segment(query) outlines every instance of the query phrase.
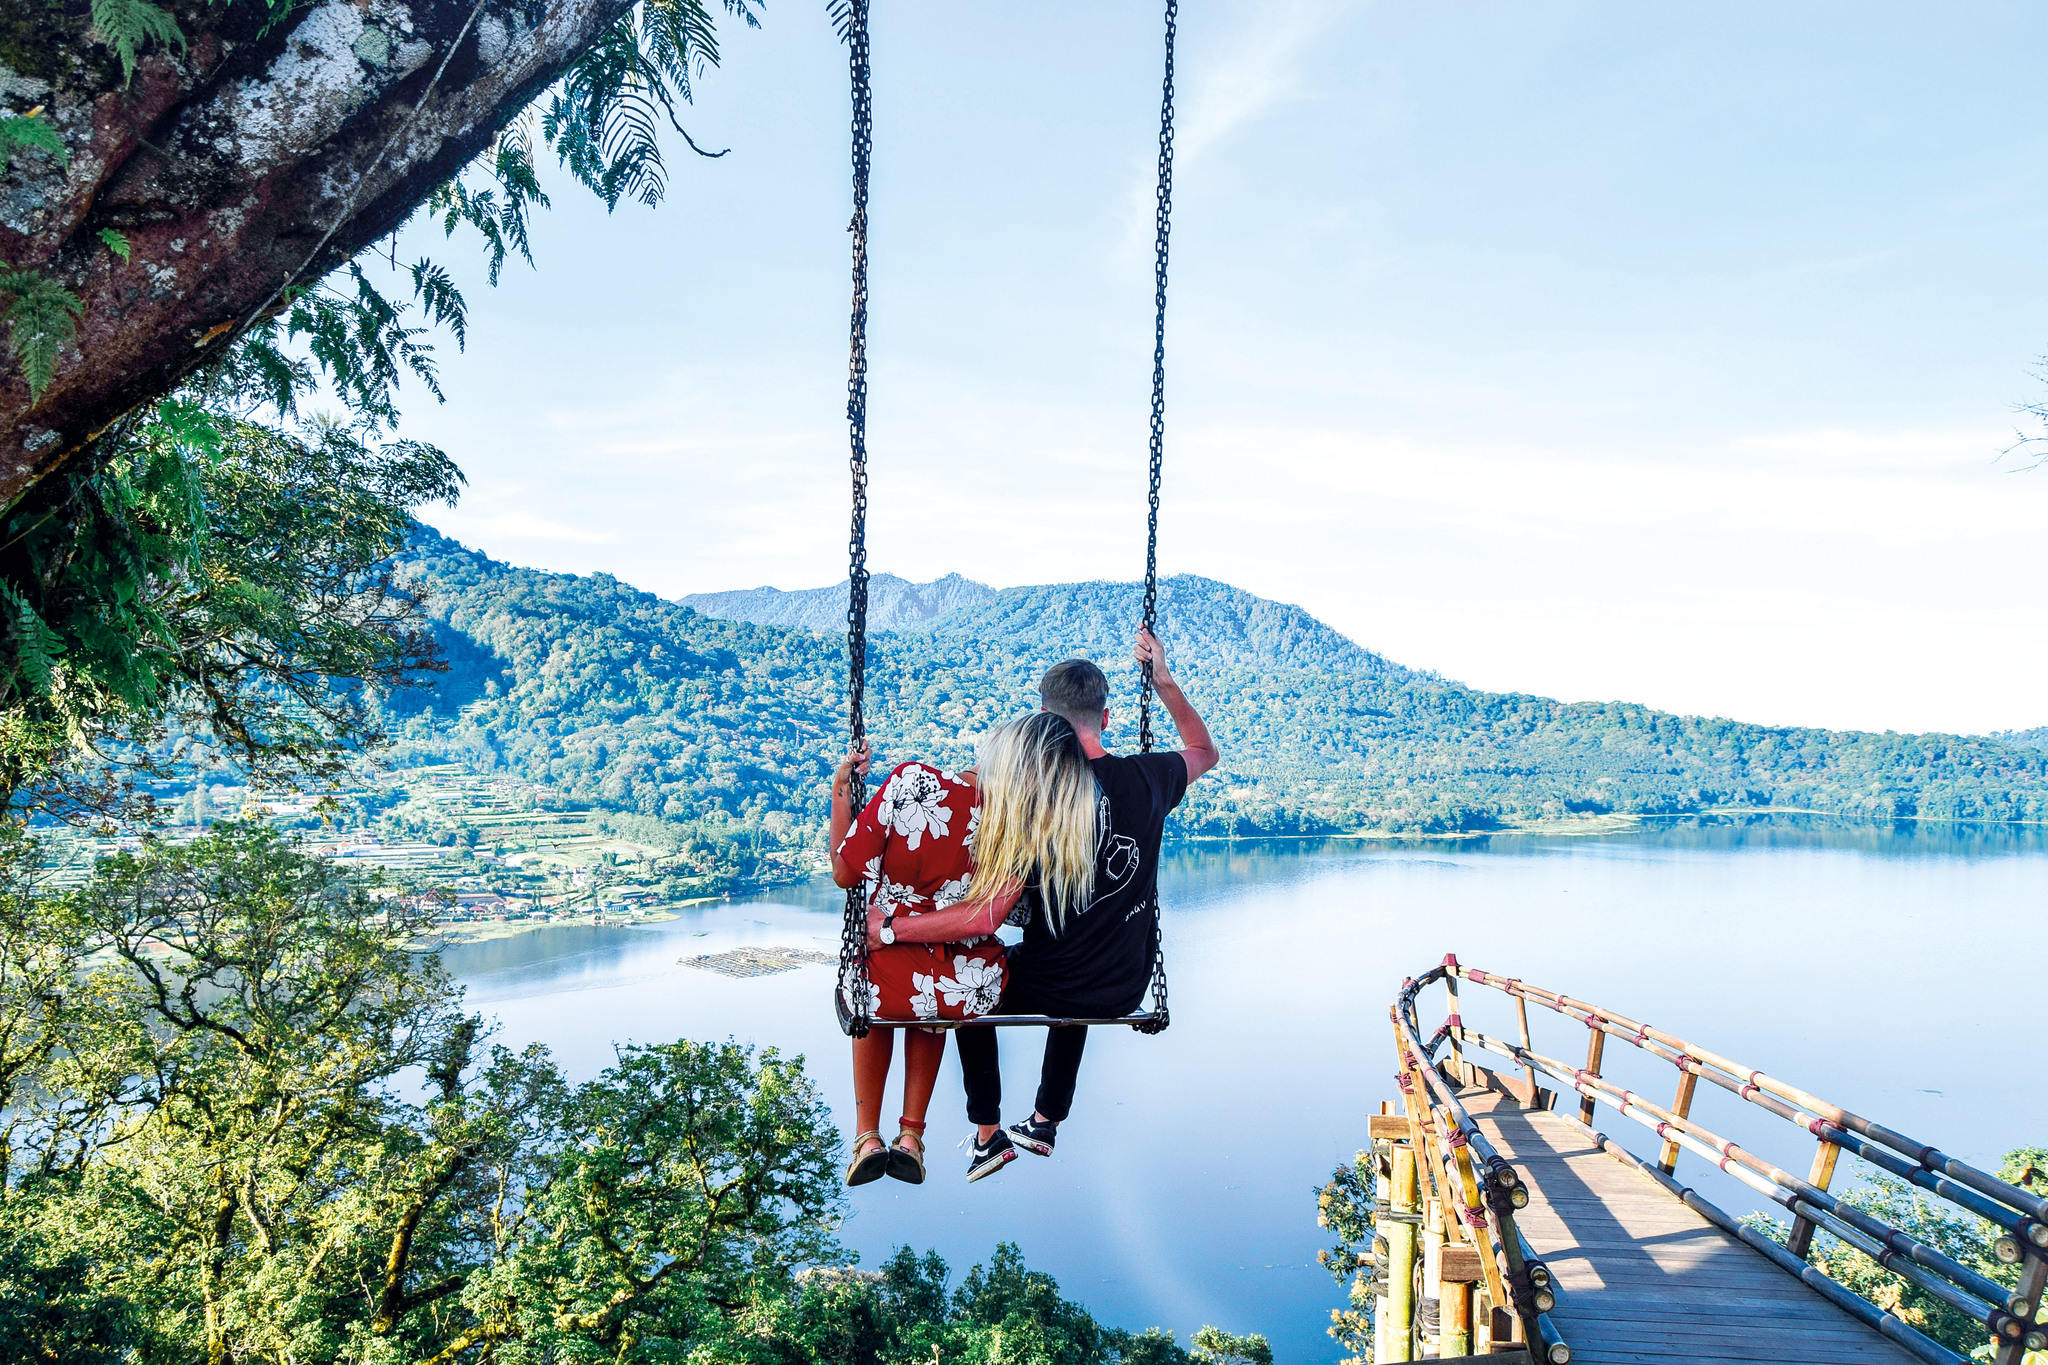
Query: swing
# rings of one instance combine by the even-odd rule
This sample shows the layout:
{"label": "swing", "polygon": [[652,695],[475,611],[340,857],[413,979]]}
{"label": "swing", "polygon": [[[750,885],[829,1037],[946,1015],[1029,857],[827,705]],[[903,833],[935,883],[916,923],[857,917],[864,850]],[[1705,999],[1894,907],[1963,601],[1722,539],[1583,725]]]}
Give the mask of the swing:
{"label": "swing", "polygon": [[[865,540],[867,477],[865,444],[868,197],[872,126],[867,0],[850,0],[845,11],[853,106],[852,304],[848,400],[852,486],[848,623],[850,743],[858,746],[865,738],[864,707],[868,581]],[[1156,890],[1149,905],[1154,925],[1152,972],[1147,1006],[1127,1016],[1088,1019],[1029,1015],[990,1015],[958,1020],[885,1020],[870,1017],[865,887],[847,889],[835,1002],[839,1026],[849,1037],[865,1037],[871,1027],[951,1028],[976,1026],[1127,1025],[1144,1034],[1156,1034],[1169,1026],[1168,992]],[[1156,195],[1155,338],[1150,421],[1147,541],[1142,620],[1145,630],[1154,629],[1158,594],[1156,548],[1164,433],[1164,334],[1172,179],[1174,50],[1178,0],[1166,0],[1164,65]],[[1150,667],[1140,667],[1140,748],[1152,751]],[[865,780],[856,776],[855,809],[864,804]]]}

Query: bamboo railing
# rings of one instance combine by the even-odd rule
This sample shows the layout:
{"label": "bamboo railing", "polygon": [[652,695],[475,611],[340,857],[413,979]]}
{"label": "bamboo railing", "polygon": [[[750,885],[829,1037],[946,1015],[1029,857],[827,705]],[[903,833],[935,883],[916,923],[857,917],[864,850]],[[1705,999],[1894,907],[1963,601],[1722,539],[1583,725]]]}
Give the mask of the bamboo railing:
{"label": "bamboo railing", "polygon": [[[1403,1086],[1413,1110],[1419,1097],[1433,1121],[1452,1132],[1469,1123],[1452,1082],[1475,1084],[1489,1071],[1471,1062],[1470,1052],[1488,1052],[1517,1066],[1534,1102],[1541,1077],[1582,1097],[1578,1121],[1589,1129],[1600,1104],[1644,1125],[1663,1140],[1657,1163],[1648,1162],[1595,1130],[1597,1144],[1866,1324],[1934,1365],[1965,1365],[1968,1360],[1832,1279],[1807,1261],[1814,1233],[1823,1230],[1982,1326],[1991,1340],[1994,1365],[2018,1365],[2026,1352],[2048,1349],[2039,1311],[2048,1281],[2048,1199],[2007,1183],[1947,1154],[1766,1074],[1611,1010],[1460,963],[1448,955],[1443,964],[1405,983],[1394,1012]],[[2008,1288],[1828,1191],[1843,1150],[1992,1225],[1991,1253],[2001,1263],[2020,1267],[2018,1289]],[[1811,1134],[1817,1143],[1807,1176],[1799,1176],[1720,1136],[1689,1116],[1698,1081],[1704,1080]],[[1680,1153],[1694,1153],[1793,1215],[1782,1244],[1730,1215],[1673,1178]],[[1678,1074],[1672,1101],[1660,1105],[1603,1077],[1604,1048],[1610,1036],[1671,1065]],[[1519,1042],[1507,1042],[1463,1023],[1457,989],[1466,982],[1499,991],[1515,1001]],[[1581,1067],[1534,1050],[1527,1017],[1531,1002],[1588,1029],[1586,1061]],[[1514,1269],[1534,1264],[1507,1220],[1494,1233],[1511,1296],[1527,1318],[1525,1340],[1548,1342],[1550,1329],[1534,1300],[1515,1293]],[[1426,1043],[1421,1039],[1415,999],[1426,986],[1441,981],[1447,993],[1447,1018]],[[1492,1188],[1512,1193],[1520,1182],[1473,1128],[1463,1145],[1476,1151]],[[1435,1056],[1448,1041],[1449,1058]]]}
{"label": "bamboo railing", "polygon": [[1436,1289],[1436,1339],[1424,1349],[1449,1359],[1521,1342],[1548,1365],[1566,1365],[1572,1354],[1547,1315],[1555,1303],[1550,1272],[1531,1254],[1514,1221],[1515,1210],[1528,1204],[1528,1193],[1516,1171],[1480,1129],[1431,1058],[1444,1034],[1424,1043],[1415,1024],[1413,996],[1421,985],[1410,981],[1392,1012],[1404,1113],[1373,1119],[1376,1154],[1391,1190],[1382,1210],[1386,1248],[1375,1247],[1381,1292],[1376,1314],[1376,1362],[1417,1359],[1414,1327],[1420,1314],[1413,1283]]}

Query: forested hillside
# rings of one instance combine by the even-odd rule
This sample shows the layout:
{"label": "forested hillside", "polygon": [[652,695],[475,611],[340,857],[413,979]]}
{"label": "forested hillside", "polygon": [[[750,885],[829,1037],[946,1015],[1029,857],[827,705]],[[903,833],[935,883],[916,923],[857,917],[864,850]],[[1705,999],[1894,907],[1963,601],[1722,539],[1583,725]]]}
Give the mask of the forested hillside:
{"label": "forested hillside", "polygon": [[[1871,818],[2048,819],[2048,751],[1981,738],[1776,728],[1668,714],[1624,703],[1565,704],[1539,697],[1483,692],[1387,662],[1299,611],[1199,577],[1167,582],[1161,616],[1185,683],[1225,750],[1220,779],[1198,786],[1177,825],[1183,834],[1473,830],[1586,813],[1670,814],[1730,806],[1819,810]],[[709,616],[603,576],[577,577],[513,568],[423,530],[407,555],[406,571],[421,576],[451,669],[434,689],[393,700],[397,762],[444,758],[519,772],[577,799],[778,843],[812,838],[830,759],[843,741],[843,653],[837,636]],[[993,721],[1035,705],[1034,682],[1048,662],[1081,651],[1106,662],[1116,683],[1112,744],[1132,742],[1132,674],[1121,666],[1139,603],[1130,585],[1087,583],[1005,590],[951,610],[919,632],[884,632],[873,638],[869,722],[887,762],[913,754],[968,762],[973,737]]]}

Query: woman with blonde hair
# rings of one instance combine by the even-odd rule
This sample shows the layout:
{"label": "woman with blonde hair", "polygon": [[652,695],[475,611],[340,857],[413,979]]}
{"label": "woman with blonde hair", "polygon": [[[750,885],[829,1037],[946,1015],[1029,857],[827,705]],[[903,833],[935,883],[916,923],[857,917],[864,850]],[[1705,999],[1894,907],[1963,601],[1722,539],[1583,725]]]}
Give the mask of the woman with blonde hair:
{"label": "woman with blonde hair", "polygon": [[[1003,993],[1006,955],[995,933],[1031,886],[1050,918],[1089,903],[1096,865],[1096,782],[1071,724],[1042,711],[1004,723],[983,736],[977,769],[957,774],[917,760],[900,764],[855,818],[851,808],[852,778],[868,769],[869,751],[854,750],[834,776],[831,834],[833,876],[841,887],[865,886],[869,911],[869,1014],[882,1020],[967,1019],[995,1012]],[[893,1058],[895,1029],[881,1028],[852,1041],[857,1131],[846,1183],[858,1186],[886,1175],[915,1184],[924,1180],[924,1120],[946,1043],[943,1029],[907,1029],[905,1040],[904,1110],[897,1139],[885,1148],[879,1130],[882,1096]]]}

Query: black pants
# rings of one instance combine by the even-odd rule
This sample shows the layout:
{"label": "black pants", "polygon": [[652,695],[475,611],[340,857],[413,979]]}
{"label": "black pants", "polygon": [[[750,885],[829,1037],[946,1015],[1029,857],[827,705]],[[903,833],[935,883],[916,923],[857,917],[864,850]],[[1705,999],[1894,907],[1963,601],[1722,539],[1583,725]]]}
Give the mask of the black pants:
{"label": "black pants", "polygon": [[[1001,1123],[1001,1078],[999,1064],[999,1027],[969,1027],[955,1030],[970,1123],[992,1125]],[[1035,1106],[1037,1112],[1053,1122],[1063,1121],[1070,1112],[1088,1031],[1085,1025],[1048,1027]],[[1035,987],[1027,971],[1011,975],[996,1012],[1000,1014],[1035,1014],[1091,1018],[1112,1018],[1130,1011],[1128,1002],[1083,1002],[1051,996]]]}

